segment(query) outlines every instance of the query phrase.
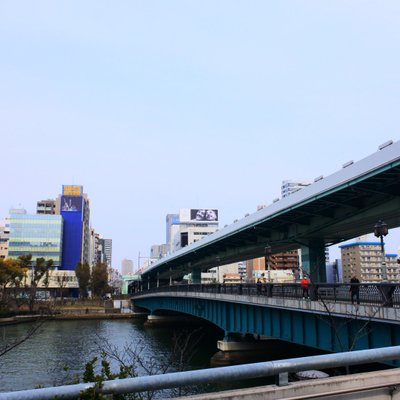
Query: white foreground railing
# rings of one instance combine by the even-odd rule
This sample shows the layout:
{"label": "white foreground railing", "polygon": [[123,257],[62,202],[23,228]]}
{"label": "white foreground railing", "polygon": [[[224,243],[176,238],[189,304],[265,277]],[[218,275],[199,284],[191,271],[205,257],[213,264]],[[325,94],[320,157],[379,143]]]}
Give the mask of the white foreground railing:
{"label": "white foreground railing", "polygon": [[[381,348],[298,358],[215,368],[147,376],[108,381],[104,381],[96,391],[103,394],[119,394],[148,391],[193,385],[246,379],[277,375],[288,372],[295,372],[313,369],[320,369],[368,363],[389,360],[395,360],[400,358],[400,346]],[[82,391],[95,387],[95,383],[78,384],[2,393],[0,393],[0,400],[38,400],[71,399],[79,397]]]}

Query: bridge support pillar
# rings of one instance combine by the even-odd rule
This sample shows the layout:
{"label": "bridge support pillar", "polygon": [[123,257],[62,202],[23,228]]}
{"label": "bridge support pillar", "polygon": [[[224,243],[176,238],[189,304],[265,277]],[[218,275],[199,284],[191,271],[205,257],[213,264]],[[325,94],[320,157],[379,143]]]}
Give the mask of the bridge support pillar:
{"label": "bridge support pillar", "polygon": [[269,338],[270,337],[264,337],[264,340],[256,340],[255,336],[251,334],[244,335],[236,333],[228,333],[223,340],[219,340],[217,343],[217,348],[221,351],[225,352],[238,351],[248,352],[248,351],[265,349],[266,344]]}
{"label": "bridge support pillar", "polygon": [[301,263],[303,270],[303,275],[304,275],[310,278],[311,282],[326,282],[326,270],[325,251],[325,247],[324,242],[320,241],[310,241],[308,245],[301,246]]}
{"label": "bridge support pillar", "polygon": [[191,273],[192,283],[195,284],[200,284],[201,282],[201,270],[199,269],[193,269]]}
{"label": "bridge support pillar", "polygon": [[251,362],[260,361],[262,358],[274,353],[277,346],[275,345],[276,341],[272,338],[266,336],[257,340],[255,335],[244,335],[236,333],[230,333],[223,338],[225,339],[217,341],[217,347],[219,350],[212,358],[210,362],[213,366],[231,365],[233,364]]}

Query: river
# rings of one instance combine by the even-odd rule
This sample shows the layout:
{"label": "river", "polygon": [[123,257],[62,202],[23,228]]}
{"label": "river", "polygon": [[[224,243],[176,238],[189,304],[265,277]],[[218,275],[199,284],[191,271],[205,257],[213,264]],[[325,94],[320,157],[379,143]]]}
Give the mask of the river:
{"label": "river", "polygon": [[[178,332],[184,332],[183,339],[190,335],[192,344],[196,341],[194,351],[190,351],[185,355],[190,357],[185,362],[185,369],[198,369],[210,367],[210,359],[217,352],[216,343],[221,337],[221,332],[208,326],[201,328],[165,327],[145,327],[143,321],[131,319],[125,320],[95,320],[49,321],[45,322],[34,335],[14,349],[0,357],[0,388],[1,392],[52,386],[71,383],[76,375],[82,377],[84,366],[96,356],[100,358],[106,342],[117,349],[120,354],[127,354],[123,350],[127,346],[140,356],[146,367],[154,373],[158,372],[168,364],[173,352],[172,348],[174,344],[173,336]],[[32,325],[28,324],[0,326],[0,349],[6,344],[23,337]],[[138,367],[138,374],[146,374],[144,368]],[[112,362],[113,371],[117,371],[118,363]],[[182,339],[175,342],[182,345]],[[189,393],[198,392],[196,388]],[[195,334],[189,334],[195,330]]]}
{"label": "river", "polygon": [[[59,385],[71,383],[75,376],[82,377],[85,365],[96,356],[100,358],[102,349],[106,348],[106,343],[115,348],[121,356],[127,356],[126,348],[133,349],[135,355],[139,354],[144,366],[138,368],[138,374],[142,375],[147,374],[146,367],[153,373],[161,373],[174,353],[172,349],[175,342],[183,346],[185,338],[190,337],[189,344],[195,344],[194,350],[186,353],[185,369],[190,370],[210,367],[210,360],[217,352],[217,340],[222,338],[221,331],[212,328],[208,325],[191,334],[197,328],[145,327],[143,321],[131,319],[125,320],[96,320],[46,321],[34,335],[14,349],[0,357],[0,391],[2,392]],[[315,350],[307,349],[282,342],[269,347],[273,350],[267,355],[257,354],[253,360],[247,359],[235,360],[236,363],[268,360],[317,354]],[[182,394],[190,394],[208,391],[215,391],[255,385],[269,384],[274,382],[273,376],[255,381],[236,382],[199,388],[187,388]],[[0,326],[0,349],[7,343],[25,336],[31,324]],[[176,396],[177,392],[168,391],[157,394],[154,398],[164,398]],[[182,339],[174,342],[173,335],[178,332],[183,333]],[[112,370],[117,371],[118,363],[111,362]],[[177,370],[176,364],[171,370]]]}
{"label": "river", "polygon": [[[174,331],[168,327],[145,328],[142,321],[132,320],[77,320],[73,321],[48,321],[31,337],[23,343],[0,358],[0,391],[10,391],[58,385],[70,382],[75,375],[82,376],[85,364],[92,360],[95,356],[99,357],[106,341],[121,353],[125,346],[135,350],[145,362],[146,366],[155,372],[159,367],[163,368],[171,357]],[[196,369],[208,367],[210,359],[216,351],[216,332],[203,329],[202,335],[196,334],[192,335],[194,339],[201,338],[196,346],[197,350],[187,365],[188,369]],[[25,336],[32,324],[19,324],[0,327],[0,348],[6,343]],[[117,366],[114,361],[111,366],[117,371]],[[143,368],[139,368],[139,374],[145,374]]]}

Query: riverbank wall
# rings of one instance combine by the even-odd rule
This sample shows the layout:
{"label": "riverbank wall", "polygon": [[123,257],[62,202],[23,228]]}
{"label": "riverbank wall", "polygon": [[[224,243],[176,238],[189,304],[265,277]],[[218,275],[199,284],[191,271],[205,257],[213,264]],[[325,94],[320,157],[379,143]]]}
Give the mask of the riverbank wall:
{"label": "riverbank wall", "polygon": [[145,320],[147,318],[147,314],[143,313],[116,313],[112,312],[110,313],[102,311],[90,312],[86,312],[84,309],[78,312],[74,311],[76,312],[71,311],[63,313],[49,315],[41,314],[25,316],[16,316],[5,318],[0,318],[0,326],[12,325],[17,324],[33,322],[40,320],[80,320],[111,319],[109,320],[118,319],[141,319]]}

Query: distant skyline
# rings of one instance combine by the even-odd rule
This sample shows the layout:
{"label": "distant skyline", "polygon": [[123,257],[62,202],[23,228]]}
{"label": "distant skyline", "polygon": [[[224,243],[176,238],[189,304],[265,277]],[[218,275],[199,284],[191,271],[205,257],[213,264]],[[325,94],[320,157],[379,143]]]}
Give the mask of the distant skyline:
{"label": "distant skyline", "polygon": [[[182,208],[210,208],[219,210],[220,228],[255,211],[259,204],[269,204],[279,196],[282,180],[309,180],[334,173],[348,160],[357,161],[375,152],[381,143],[400,140],[400,46],[399,1],[350,1],[344,2],[294,1],[161,1],[145,2],[121,0],[116,3],[69,0],[22,1],[1,3],[0,22],[0,44],[2,51],[0,66],[0,145],[3,169],[0,202],[0,219],[5,217],[11,207],[21,206],[34,213],[37,200],[57,197],[63,184],[81,184],[91,200],[92,227],[113,242],[113,265],[120,269],[122,258],[132,259],[137,267],[138,255],[149,256],[151,245],[165,243],[165,216]],[[396,253],[400,245],[399,230],[391,229],[387,240],[387,252]]]}

